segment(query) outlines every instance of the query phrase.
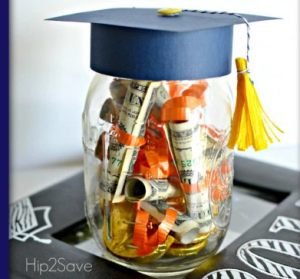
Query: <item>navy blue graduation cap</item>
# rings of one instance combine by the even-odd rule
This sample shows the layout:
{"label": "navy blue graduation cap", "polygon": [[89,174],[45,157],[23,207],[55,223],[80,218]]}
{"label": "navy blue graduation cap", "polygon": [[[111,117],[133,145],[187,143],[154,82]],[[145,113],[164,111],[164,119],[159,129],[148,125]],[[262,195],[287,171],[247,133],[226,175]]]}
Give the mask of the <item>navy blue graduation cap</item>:
{"label": "navy blue graduation cap", "polygon": [[[232,13],[174,9],[159,10],[154,9],[118,8],[81,13],[52,18],[52,20],[63,21],[86,22],[91,23],[91,69],[99,73],[124,78],[144,80],[181,80],[204,79],[223,76],[231,73],[233,25],[245,23],[247,27],[247,34],[249,39],[249,22],[262,21],[276,18]],[[237,145],[239,150],[245,150],[252,145],[256,151],[268,148],[267,142],[273,142],[272,136],[279,140],[272,129],[282,132],[269,118],[261,105],[252,81],[249,76],[249,70],[247,65],[248,55],[247,50],[247,59],[237,58],[236,63],[238,72],[237,99],[229,141],[227,146],[232,149]]]}
{"label": "navy blue graduation cap", "polygon": [[[52,18],[49,20],[91,23],[91,56],[90,65],[93,70],[103,74],[125,78],[145,80],[178,80],[212,78],[226,75],[231,73],[233,25],[245,23],[241,18],[227,14],[194,13],[190,11],[183,11],[174,16],[164,16],[158,13],[157,9],[125,8],[118,8],[79,13]],[[245,19],[249,22],[268,20],[275,18],[242,14]]]}

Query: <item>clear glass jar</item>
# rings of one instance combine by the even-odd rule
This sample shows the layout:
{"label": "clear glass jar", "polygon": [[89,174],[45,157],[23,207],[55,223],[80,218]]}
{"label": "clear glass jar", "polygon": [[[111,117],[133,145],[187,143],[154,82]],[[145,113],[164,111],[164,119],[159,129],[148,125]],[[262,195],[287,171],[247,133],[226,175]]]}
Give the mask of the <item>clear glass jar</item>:
{"label": "clear glass jar", "polygon": [[105,258],[122,265],[156,277],[167,277],[185,273],[198,266],[216,253],[227,231],[231,213],[231,190],[233,179],[233,151],[227,148],[227,143],[232,121],[234,97],[230,84],[231,76],[201,80],[167,81],[156,82],[131,80],[96,74],[90,86],[83,114],[83,139],[84,155],[86,202],[85,206],[87,219],[94,238]]}

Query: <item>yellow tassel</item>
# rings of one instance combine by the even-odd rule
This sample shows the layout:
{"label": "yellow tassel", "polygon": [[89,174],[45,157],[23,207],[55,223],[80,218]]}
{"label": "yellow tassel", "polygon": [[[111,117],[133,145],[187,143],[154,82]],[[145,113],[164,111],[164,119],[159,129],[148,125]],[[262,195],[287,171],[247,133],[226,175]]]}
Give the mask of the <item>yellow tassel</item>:
{"label": "yellow tassel", "polygon": [[237,94],[237,98],[235,110],[230,137],[227,145],[230,149],[234,149],[234,146],[237,145],[238,150],[244,151],[251,146],[257,151],[265,149],[268,147],[268,142],[273,143],[272,135],[277,141],[280,141],[271,128],[275,129],[282,133],[284,132],[274,124],[265,112],[258,98],[257,93],[247,71],[247,60],[242,58],[236,58],[236,65],[238,73]]}

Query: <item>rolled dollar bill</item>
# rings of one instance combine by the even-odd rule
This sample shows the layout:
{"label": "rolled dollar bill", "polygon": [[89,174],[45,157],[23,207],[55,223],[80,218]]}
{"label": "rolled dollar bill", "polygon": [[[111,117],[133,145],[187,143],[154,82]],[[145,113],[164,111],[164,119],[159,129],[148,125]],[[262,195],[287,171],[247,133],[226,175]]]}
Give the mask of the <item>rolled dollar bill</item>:
{"label": "rolled dollar bill", "polygon": [[201,182],[205,174],[205,165],[203,162],[202,153],[203,155],[203,144],[206,144],[199,140],[200,136],[200,128],[197,117],[194,117],[187,121],[180,123],[172,123],[170,122],[164,125],[164,129],[168,140],[168,142],[173,159],[182,183],[191,184],[197,183]]}
{"label": "rolled dollar bill", "polygon": [[125,192],[126,200],[132,202],[146,200],[150,201],[153,200],[165,200],[170,197],[179,197],[183,195],[180,185],[172,184],[171,185],[167,179],[156,179],[148,180],[144,178],[136,176],[137,177],[131,177],[126,181],[125,188]]}
{"label": "rolled dollar bill", "polygon": [[[156,91],[160,84],[160,82],[139,81],[132,81],[127,91],[118,122],[118,129],[132,136],[141,138],[144,137],[146,121],[148,119],[150,111],[155,99]],[[132,171],[140,148],[132,145],[129,149],[125,144],[121,143],[121,139],[113,136],[110,138],[109,149],[109,159],[107,169],[107,174],[101,175],[100,187],[103,193],[102,197],[111,200],[111,194],[114,194],[113,202],[121,202],[125,197],[122,193],[125,182],[127,177]]]}
{"label": "rolled dollar bill", "polygon": [[186,211],[187,215],[198,222],[200,226],[199,232],[202,233],[206,233],[211,231],[214,226],[212,219],[209,200],[209,195],[208,188],[206,187],[199,192],[193,193],[186,193],[184,194],[186,203]]}
{"label": "rolled dollar bill", "polygon": [[205,159],[203,153],[206,143],[200,140],[200,127],[198,121],[199,117],[195,114],[189,120],[181,123],[172,123],[170,122],[164,125],[164,129],[168,140],[170,150],[176,167],[181,181],[186,205],[186,214],[194,220],[198,222],[200,226],[199,233],[205,233],[210,231],[212,226],[212,221],[210,209],[209,196],[208,187],[205,187],[204,182],[206,171]]}
{"label": "rolled dollar bill", "polygon": [[150,213],[150,215],[157,219],[161,223],[165,217],[166,209],[170,208],[177,211],[177,217],[173,226],[171,230],[174,232],[174,238],[183,244],[189,244],[198,236],[199,232],[199,224],[186,215],[179,211],[175,209],[168,206],[167,202],[162,200],[156,201],[141,201],[141,209],[142,209]]}
{"label": "rolled dollar bill", "polygon": [[[131,107],[131,113],[127,110],[128,115],[125,108],[125,114],[122,114],[124,106],[123,103],[122,111],[120,116],[119,127],[123,130],[121,127],[123,122],[127,124],[128,119],[131,120],[133,110],[134,106],[140,108],[132,129],[131,135],[135,137],[144,137],[146,129],[146,123],[149,117],[150,112],[156,98],[157,90],[161,83],[159,82],[152,82],[148,84],[148,88],[145,94],[143,87],[139,84],[141,81],[134,83],[133,81],[130,87],[136,91],[136,93],[142,91],[144,98],[140,96],[136,95],[134,91],[127,98],[127,94],[125,100],[129,99],[129,103]],[[117,188],[112,203],[119,202],[125,199],[125,197],[122,193],[125,182],[128,176],[132,173],[137,157],[139,150],[138,146],[134,148],[127,148],[126,151],[122,168],[118,182]]]}
{"label": "rolled dollar bill", "polygon": [[151,114],[155,117],[156,120],[160,122],[161,120],[161,110],[163,105],[170,97],[167,91],[164,87],[162,84],[161,87],[160,85],[157,91],[157,94],[155,102],[152,108]]}

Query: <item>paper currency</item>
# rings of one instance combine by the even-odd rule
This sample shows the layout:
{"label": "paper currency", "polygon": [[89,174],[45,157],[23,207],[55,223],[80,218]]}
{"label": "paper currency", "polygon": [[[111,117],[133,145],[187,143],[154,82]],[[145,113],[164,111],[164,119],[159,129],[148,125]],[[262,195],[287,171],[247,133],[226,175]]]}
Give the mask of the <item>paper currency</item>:
{"label": "paper currency", "polygon": [[[199,224],[187,216],[173,208],[169,207],[170,208],[176,210],[178,214],[174,224],[171,230],[174,232],[174,238],[183,244],[189,244],[198,236],[199,232]],[[166,210],[168,207],[167,201],[160,200],[158,201],[141,201],[141,209],[142,209],[150,213],[150,215],[157,219],[160,223],[165,217]]]}
{"label": "paper currency", "polygon": [[186,193],[184,194],[186,203],[186,214],[198,222],[200,226],[199,233],[205,233],[210,232],[214,225],[213,225],[210,207],[208,187],[207,187],[196,193]]}
{"label": "paper currency", "polygon": [[[139,81],[132,81],[127,91],[123,105],[119,116],[118,125],[120,129],[133,136],[138,137],[144,137],[146,121],[148,119],[150,111],[155,99],[156,91],[160,84],[160,82]],[[99,183],[103,198],[111,200],[111,194],[114,194],[113,203],[122,201],[125,197],[122,193],[124,184],[128,174],[132,171],[139,151],[139,147],[128,147],[121,143],[112,135],[109,145],[109,158],[107,170],[107,174],[102,175]]]}
{"label": "paper currency", "polygon": [[156,99],[152,109],[151,113],[155,118],[156,120],[160,122],[161,120],[161,110],[164,103],[169,99],[170,99],[169,93],[167,91],[164,87],[163,85],[162,85],[158,87]]}
{"label": "paper currency", "polygon": [[140,177],[131,177],[126,181],[125,188],[125,192],[126,200],[132,202],[146,200],[150,201],[153,200],[165,200],[170,197],[179,197],[183,195],[180,185],[170,184],[167,179],[156,179],[148,180],[144,178]]}
{"label": "paper currency", "polygon": [[203,155],[203,145],[204,143],[200,141],[200,127],[198,123],[198,119],[195,117],[188,121],[181,123],[170,123],[163,125],[167,136],[170,149],[172,155],[182,183],[191,184],[197,183],[201,182],[205,174],[205,165],[203,162],[202,153]]}
{"label": "paper currency", "polygon": [[[140,81],[138,82],[132,82],[130,87],[133,90],[129,90],[130,94],[127,93],[125,99],[120,116],[119,126],[123,131],[122,127],[133,126],[132,132],[125,130],[125,131],[133,136],[144,137],[146,129],[146,121],[148,120],[150,112],[155,100],[158,87],[160,86],[160,82],[154,82],[148,83],[148,90],[141,84],[144,83]],[[125,197],[122,193],[125,182],[128,175],[132,173],[137,157],[140,148],[128,148],[127,147],[117,188],[112,202],[119,202],[125,199]],[[125,101],[129,106],[124,108]],[[134,115],[135,121],[131,122],[133,118]]]}
{"label": "paper currency", "polygon": [[210,231],[212,226],[212,221],[210,209],[208,187],[203,187],[205,175],[206,175],[206,168],[205,159],[203,155],[206,145],[206,141],[200,141],[200,127],[198,121],[199,117],[195,114],[195,117],[192,116],[190,120],[180,123],[172,123],[170,122],[164,125],[164,129],[167,137],[171,153],[181,181],[185,186],[183,190],[186,204],[186,214],[194,220],[198,222],[200,226],[199,233],[205,233]]}

